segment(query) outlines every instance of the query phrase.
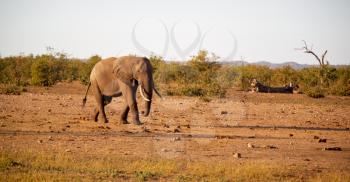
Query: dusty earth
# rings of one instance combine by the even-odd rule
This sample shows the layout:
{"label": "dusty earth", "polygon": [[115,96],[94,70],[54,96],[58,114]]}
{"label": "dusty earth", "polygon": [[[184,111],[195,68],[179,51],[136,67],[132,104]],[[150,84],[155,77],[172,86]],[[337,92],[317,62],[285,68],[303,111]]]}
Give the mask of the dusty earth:
{"label": "dusty earth", "polygon": [[[135,156],[149,158],[174,159],[209,162],[222,161],[230,161],[234,164],[255,163],[276,163],[291,166],[302,166],[307,169],[305,173],[325,173],[331,171],[343,171],[350,172],[350,97],[342,97],[328,96],[322,99],[313,99],[301,94],[268,94],[252,93],[230,90],[225,99],[212,98],[208,103],[198,98],[189,97],[167,96],[162,100],[155,98],[150,116],[146,118],[141,116],[142,126],[136,126],[132,124],[119,124],[119,117],[123,100],[119,98],[113,99],[112,103],[107,106],[106,112],[110,122],[106,124],[92,121],[91,117],[95,102],[90,93],[86,106],[82,109],[82,100],[85,90],[85,86],[75,83],[60,83],[45,90],[45,88],[32,87],[26,92],[19,95],[0,95],[0,151],[26,151],[69,152],[82,156],[93,154],[124,156],[126,158]],[[323,150],[328,147],[340,147],[342,151],[333,151]],[[240,153],[242,158],[235,158],[233,153]],[[327,140],[319,143],[319,139]],[[141,111],[143,105],[138,105]]]}

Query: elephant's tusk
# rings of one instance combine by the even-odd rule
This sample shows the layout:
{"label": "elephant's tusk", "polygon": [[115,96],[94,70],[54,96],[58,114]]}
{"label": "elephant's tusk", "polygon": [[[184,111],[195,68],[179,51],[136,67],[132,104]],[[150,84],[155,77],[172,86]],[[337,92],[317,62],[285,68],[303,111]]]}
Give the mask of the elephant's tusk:
{"label": "elephant's tusk", "polygon": [[153,88],[154,90],[157,95],[163,100],[163,98],[156,88],[154,86]]}
{"label": "elephant's tusk", "polygon": [[143,91],[142,90],[142,86],[139,87],[141,96],[142,96],[145,101],[150,102],[150,100],[145,97]]}

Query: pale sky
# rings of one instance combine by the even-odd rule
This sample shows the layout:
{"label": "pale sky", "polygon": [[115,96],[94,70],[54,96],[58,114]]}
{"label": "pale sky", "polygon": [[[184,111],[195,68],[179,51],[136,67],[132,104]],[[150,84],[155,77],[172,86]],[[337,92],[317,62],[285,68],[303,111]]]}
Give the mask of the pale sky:
{"label": "pale sky", "polygon": [[[28,54],[45,54],[47,46],[53,47],[57,51],[64,51],[72,57],[86,58],[96,54],[106,57],[133,54],[148,56],[150,51],[162,56],[169,60],[181,60],[195,54],[200,49],[205,49],[223,58],[227,57],[231,60],[238,60],[242,58],[248,62],[267,61],[278,63],[290,61],[301,63],[316,64],[315,58],[294,49],[303,46],[302,40],[306,40],[317,54],[322,54],[324,50],[328,50],[327,59],[333,64],[350,64],[350,0],[344,0],[206,0],[179,0],[175,1],[157,0],[140,1],[134,0],[121,1],[103,0],[0,0],[0,55],[3,57],[11,55]],[[145,50],[133,42],[133,29],[135,39]],[[193,42],[192,47],[183,52]]]}

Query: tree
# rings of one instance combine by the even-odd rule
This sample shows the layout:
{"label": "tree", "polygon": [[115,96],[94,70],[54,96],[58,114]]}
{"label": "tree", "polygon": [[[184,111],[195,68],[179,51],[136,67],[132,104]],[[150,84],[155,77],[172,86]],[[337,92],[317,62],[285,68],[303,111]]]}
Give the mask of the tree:
{"label": "tree", "polygon": [[312,48],[313,47],[309,48],[305,40],[303,40],[304,44],[304,46],[298,50],[303,50],[304,52],[305,53],[310,54],[314,56],[318,62],[320,67],[319,72],[319,76],[320,84],[323,88],[323,86],[328,86],[328,82],[327,78],[329,69],[329,63],[325,58],[326,55],[328,51],[327,49],[320,57],[315,53],[313,52]]}

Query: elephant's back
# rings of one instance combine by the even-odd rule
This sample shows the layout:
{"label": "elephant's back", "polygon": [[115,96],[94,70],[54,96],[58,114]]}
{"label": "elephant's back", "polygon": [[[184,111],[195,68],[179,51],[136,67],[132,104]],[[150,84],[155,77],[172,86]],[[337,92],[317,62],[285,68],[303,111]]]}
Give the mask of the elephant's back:
{"label": "elephant's back", "polygon": [[112,76],[113,70],[113,63],[115,59],[107,58],[109,59],[106,59],[102,60],[95,64],[95,65],[91,73],[91,77],[96,78],[103,78],[107,79]]}
{"label": "elephant's back", "polygon": [[90,76],[90,79],[93,84],[97,84],[101,92],[105,95],[112,95],[119,90],[119,87],[115,78],[113,74],[113,64],[116,59],[117,58],[108,58],[103,60],[102,60],[95,64]]}

